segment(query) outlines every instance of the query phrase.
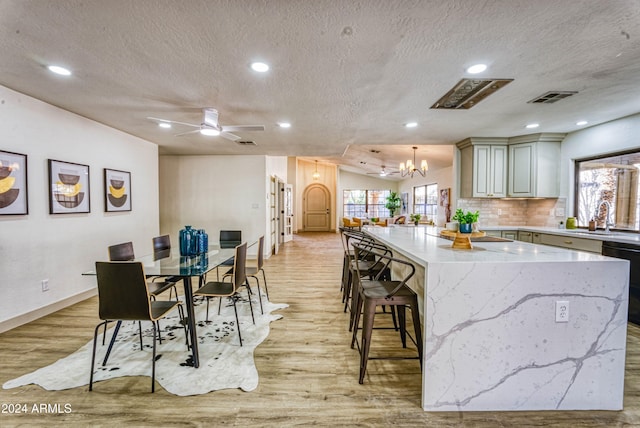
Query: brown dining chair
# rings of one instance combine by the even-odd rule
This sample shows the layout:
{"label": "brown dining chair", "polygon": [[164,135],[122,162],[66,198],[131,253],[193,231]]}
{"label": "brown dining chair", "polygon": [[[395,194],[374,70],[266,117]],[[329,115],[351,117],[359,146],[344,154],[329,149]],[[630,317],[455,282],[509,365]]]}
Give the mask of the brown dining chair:
{"label": "brown dining chair", "polygon": [[[269,298],[266,276],[265,272],[263,268],[264,262],[264,235],[259,238],[257,261],[257,266],[246,266],[246,274],[247,278],[254,278],[256,281],[261,312],[263,315],[263,306],[261,297],[260,284],[260,280],[258,275],[261,271],[265,290],[265,292],[268,300]],[[223,275],[223,280],[233,275],[234,269],[233,267]]]}
{"label": "brown dining chair", "polygon": [[[175,295],[176,302],[178,298],[177,290],[175,286],[175,282],[171,281],[166,278],[156,276],[152,277],[152,281],[147,281],[147,286],[151,300],[156,300],[157,296],[169,290],[169,299],[171,301],[172,291]],[[108,247],[109,257],[110,261],[133,261],[135,258],[132,241],[114,245]],[[159,332],[158,337],[161,344],[163,338]],[[105,326],[105,336],[103,336],[103,345],[105,341],[106,331],[106,327]],[[157,326],[160,332],[160,326],[158,321]],[[140,334],[141,347],[142,345],[142,338]],[[166,279],[163,281],[159,281],[159,279]]]}
{"label": "brown dining chair", "polygon": [[[167,291],[170,291],[169,298],[170,300],[174,292],[176,297],[176,301],[178,297],[175,282],[166,278],[155,276],[152,281],[148,281],[149,292],[152,299],[156,299],[157,296]],[[135,258],[132,241],[114,245],[108,247],[109,257],[109,261],[133,261]],[[163,281],[159,281],[158,279],[164,279]]]}
{"label": "brown dining chair", "polygon": [[[362,284],[359,288],[359,298],[356,304],[354,325],[351,345],[352,349],[357,342],[358,325],[362,311],[362,329],[361,342],[358,347],[360,354],[360,363],[359,384],[363,383],[366,371],[376,310],[377,306],[385,305],[394,307],[397,311],[402,347],[407,348],[406,338],[407,334],[406,327],[406,308],[410,307],[413,323],[415,338],[412,338],[417,349],[419,362],[422,370],[423,345],[419,314],[417,294],[407,286],[407,281],[415,274],[415,266],[407,261],[395,258],[387,254],[378,253],[378,263],[384,263],[385,267],[372,279],[366,280],[364,272],[358,272],[354,281],[368,282],[366,286]],[[390,270],[392,262],[396,265],[397,271],[403,272],[400,280],[381,279],[384,271]],[[368,249],[357,244],[353,245],[356,259],[362,256],[362,252],[369,253]],[[416,357],[407,357],[407,359],[416,359]],[[357,263],[356,270],[360,270]],[[375,357],[379,360],[384,357]]]}
{"label": "brown dining chair", "polygon": [[[234,260],[233,273],[231,282],[219,281],[210,281],[193,293],[196,296],[201,296],[207,298],[206,321],[209,322],[209,300],[214,297],[220,297],[218,312],[220,315],[222,297],[230,297],[233,303],[240,346],[242,346],[242,340],[236,302],[240,297],[241,287],[245,286],[249,291],[249,287],[246,276],[246,262],[247,244],[246,242],[236,246],[234,254]],[[248,300],[252,317],[254,325],[255,321],[250,294]]]}
{"label": "brown dining chair", "polygon": [[[219,245],[221,249],[227,249],[236,247],[242,243],[242,230],[220,230],[219,237]],[[217,280],[221,279],[220,278],[219,273],[221,267],[224,268],[234,265],[234,261],[233,257],[220,264],[216,269]]]}
{"label": "brown dining chair", "polygon": [[102,365],[106,365],[109,355],[114,344],[120,323],[127,320],[136,321],[151,321],[153,333],[152,376],[152,392],[155,392],[155,374],[157,322],[171,311],[177,307],[182,325],[184,329],[188,348],[188,338],[182,305],[180,301],[153,301],[150,296],[142,263],[138,262],[122,261],[124,262],[96,262],[96,269],[98,289],[99,317],[102,322],[97,325],[94,331],[94,335],[89,390],[92,390],[98,330],[102,326],[106,327],[109,322],[117,321],[118,323]]}

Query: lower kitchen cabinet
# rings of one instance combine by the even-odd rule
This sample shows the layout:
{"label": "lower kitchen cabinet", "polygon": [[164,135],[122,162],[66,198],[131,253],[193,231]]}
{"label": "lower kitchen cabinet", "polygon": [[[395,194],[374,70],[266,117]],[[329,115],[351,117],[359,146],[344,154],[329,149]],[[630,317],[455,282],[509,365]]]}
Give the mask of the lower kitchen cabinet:
{"label": "lower kitchen cabinet", "polygon": [[601,254],[602,250],[602,241],[594,239],[582,238],[539,233],[534,233],[533,242],[548,245],[576,250],[584,251]]}

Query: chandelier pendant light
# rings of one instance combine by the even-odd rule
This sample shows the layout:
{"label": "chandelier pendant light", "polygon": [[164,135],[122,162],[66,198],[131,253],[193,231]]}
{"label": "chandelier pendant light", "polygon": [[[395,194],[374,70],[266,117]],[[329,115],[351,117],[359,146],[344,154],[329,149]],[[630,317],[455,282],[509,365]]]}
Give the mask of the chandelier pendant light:
{"label": "chandelier pendant light", "polygon": [[413,162],[411,159],[407,160],[406,165],[402,162],[399,167],[402,178],[408,176],[413,179],[414,173],[418,172],[423,178],[428,170],[428,164],[426,160],[422,159],[419,170],[416,166],[416,153],[417,147],[412,147],[413,151]]}
{"label": "chandelier pendant light", "polygon": [[318,180],[320,176],[320,175],[317,169],[317,163],[318,161],[316,159],[315,164],[315,171],[312,176],[313,178],[313,180]]}

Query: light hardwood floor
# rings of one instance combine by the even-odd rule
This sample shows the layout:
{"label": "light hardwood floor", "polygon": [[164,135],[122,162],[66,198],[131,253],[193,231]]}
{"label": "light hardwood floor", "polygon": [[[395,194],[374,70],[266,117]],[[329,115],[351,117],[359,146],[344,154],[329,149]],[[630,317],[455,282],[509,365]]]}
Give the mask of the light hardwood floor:
{"label": "light hardwood floor", "polygon": [[[238,390],[224,390],[193,397],[174,397],[157,384],[155,395],[150,393],[148,377],[123,378],[99,383],[91,394],[86,387],[63,391],[47,391],[32,385],[9,390],[0,390],[0,404],[51,404],[70,405],[71,412],[58,414],[0,414],[0,427],[27,426],[163,426],[273,426],[415,426],[523,427],[546,426],[563,427],[617,427],[640,426],[640,327],[629,325],[625,386],[624,411],[472,412],[426,413],[420,407],[420,372],[417,360],[372,360],[363,386],[358,384],[358,353],[350,348],[350,336],[339,290],[343,253],[338,235],[329,233],[304,233],[298,235],[265,263],[271,301],[289,303],[290,307],[282,311],[283,319],[272,323],[270,336],[256,350],[255,357],[260,379],[259,388],[249,393]],[[0,383],[49,364],[71,353],[90,340],[97,321],[97,299],[93,298],[31,323],[0,335]],[[373,333],[378,342],[371,352],[385,352],[398,347],[399,340],[393,333],[378,330]]]}

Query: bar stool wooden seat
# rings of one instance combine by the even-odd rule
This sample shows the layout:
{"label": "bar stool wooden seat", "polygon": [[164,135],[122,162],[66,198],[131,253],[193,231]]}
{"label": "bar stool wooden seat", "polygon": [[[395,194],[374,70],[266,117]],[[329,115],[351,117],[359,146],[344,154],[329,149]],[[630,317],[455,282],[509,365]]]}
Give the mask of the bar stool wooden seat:
{"label": "bar stool wooden seat", "polygon": [[[357,332],[361,311],[363,319],[361,343],[358,348],[360,353],[360,363],[359,384],[363,383],[366,371],[376,310],[377,306],[393,306],[397,311],[402,347],[406,349],[406,308],[410,307],[414,329],[415,343],[417,348],[420,365],[422,370],[423,347],[417,296],[405,283],[415,274],[415,267],[409,262],[395,258],[386,254],[379,254],[378,260],[385,262],[385,268],[371,280],[366,280],[363,275],[359,274],[353,280],[362,282],[367,281],[367,285],[359,287],[359,298],[356,303],[355,314],[351,347],[353,348],[357,342]],[[381,273],[390,267],[391,263],[404,265],[407,272],[401,280],[381,280]],[[358,245],[353,245],[355,252],[355,257],[358,258],[362,252],[369,252],[369,250]]]}

